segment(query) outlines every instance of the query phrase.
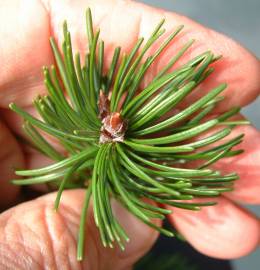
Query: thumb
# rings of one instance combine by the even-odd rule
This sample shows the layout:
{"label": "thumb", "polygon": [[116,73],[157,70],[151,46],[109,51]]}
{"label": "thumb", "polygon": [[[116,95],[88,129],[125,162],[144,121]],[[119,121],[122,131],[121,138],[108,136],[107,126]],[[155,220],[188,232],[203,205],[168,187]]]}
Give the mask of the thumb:
{"label": "thumb", "polygon": [[126,246],[126,250],[122,251],[118,248],[111,249],[103,247],[99,238],[99,233],[94,223],[92,208],[90,206],[87,218],[85,253],[84,259],[81,263],[76,260],[77,237],[80,217],[84,195],[84,190],[73,190],[64,192],[58,213],[53,210],[53,205],[56,193],[49,194],[32,201],[27,202],[17,206],[3,213],[0,217],[0,269],[18,269],[22,270],[53,269],[84,269],[88,270],[103,269],[123,270],[130,269],[135,262],[149,250],[159,234],[139,221],[124,209],[115,201],[112,202],[114,212],[119,221],[125,229],[129,236],[130,241]]}

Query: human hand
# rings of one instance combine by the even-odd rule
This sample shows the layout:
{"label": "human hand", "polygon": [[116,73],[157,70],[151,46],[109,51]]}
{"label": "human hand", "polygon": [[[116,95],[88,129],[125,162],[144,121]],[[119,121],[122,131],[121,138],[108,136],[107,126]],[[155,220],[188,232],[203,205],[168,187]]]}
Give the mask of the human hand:
{"label": "human hand", "polygon": [[[60,44],[62,38],[61,25],[66,18],[72,35],[74,51],[84,52],[86,48],[84,21],[84,11],[88,5],[92,9],[95,28],[101,27],[101,37],[106,43],[106,65],[110,62],[114,45],[121,46],[125,51],[129,50],[140,36],[147,37],[161,18],[166,17],[166,28],[170,30],[180,24],[185,24],[185,30],[160,59],[151,69],[145,81],[149,80],[167,61],[171,55],[186,41],[192,37],[198,40],[184,59],[192,58],[200,52],[210,49],[216,54],[223,54],[223,59],[215,64],[216,72],[202,84],[202,92],[222,82],[227,82],[229,86],[224,94],[226,98],[219,110],[224,110],[233,106],[243,106],[249,103],[259,94],[260,78],[260,66],[258,60],[234,42],[179,15],[158,10],[129,1],[40,1],[35,0],[23,1],[12,1],[3,1],[0,11],[1,24],[0,29],[0,54],[1,58],[0,77],[0,101],[2,122],[0,128],[0,139],[3,146],[0,153],[1,159],[1,175],[0,203],[5,206],[19,198],[20,191],[18,187],[9,185],[9,180],[14,178],[13,167],[41,167],[50,162],[39,154],[31,151],[24,145],[18,143],[13,134],[22,135],[21,126],[21,119],[7,109],[10,102],[14,102],[34,114],[31,103],[36,94],[45,92],[42,80],[41,67],[54,62],[48,40],[52,34]],[[58,268],[61,264],[63,269],[80,269],[82,263],[84,269],[127,269],[150,248],[158,234],[139,222],[118,205],[114,206],[120,221],[129,234],[131,241],[126,247],[126,251],[104,249],[99,242],[98,233],[90,212],[88,218],[85,260],[81,263],[76,261],[76,238],[84,190],[64,191],[59,212],[55,213],[53,209],[54,194],[47,195],[35,200],[20,205],[7,211],[0,216],[0,269],[27,269]],[[195,248],[210,256],[222,258],[234,258],[242,256],[250,252],[258,245],[260,234],[259,222],[256,217],[239,207],[235,202],[259,203],[260,171],[259,165],[260,155],[260,137],[258,131],[249,126],[236,128],[235,132],[247,134],[242,147],[246,153],[234,158],[225,160],[218,163],[219,168],[226,171],[237,171],[242,178],[236,184],[236,191],[218,199],[219,204],[196,213],[188,211],[176,209],[169,219]],[[192,99],[196,98],[193,94]]]}

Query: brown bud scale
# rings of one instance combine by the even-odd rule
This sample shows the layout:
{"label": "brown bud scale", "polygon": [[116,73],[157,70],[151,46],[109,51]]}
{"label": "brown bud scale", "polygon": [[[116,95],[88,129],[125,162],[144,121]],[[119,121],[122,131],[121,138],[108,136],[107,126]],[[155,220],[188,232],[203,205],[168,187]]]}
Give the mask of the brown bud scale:
{"label": "brown bud scale", "polygon": [[126,121],[123,120],[120,114],[121,113],[115,112],[111,113],[109,107],[110,103],[108,98],[101,89],[100,93],[99,98],[98,108],[99,106],[99,117],[101,118],[102,122],[101,133],[99,142],[102,144],[102,143],[113,142],[119,142],[124,140],[124,136],[126,129],[127,126]]}

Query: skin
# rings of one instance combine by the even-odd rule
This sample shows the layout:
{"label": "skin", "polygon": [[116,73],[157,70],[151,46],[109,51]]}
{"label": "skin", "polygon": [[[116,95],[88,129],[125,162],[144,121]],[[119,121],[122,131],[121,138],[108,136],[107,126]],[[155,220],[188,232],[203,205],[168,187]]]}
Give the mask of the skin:
{"label": "skin", "polygon": [[[101,28],[101,37],[105,42],[106,68],[111,60],[112,50],[115,45],[121,46],[127,52],[141,35],[147,38],[162,16],[166,18],[166,29],[170,31],[177,25],[184,24],[185,30],[152,67],[145,79],[144,84],[148,82],[156,72],[183,43],[191,38],[195,38],[197,42],[185,56],[184,61],[210,48],[215,54],[222,54],[224,58],[215,64],[215,73],[203,83],[201,90],[186,102],[190,102],[221,82],[227,82],[229,86],[225,93],[225,102],[218,107],[218,111],[223,111],[233,106],[245,106],[254,100],[260,93],[260,63],[255,57],[235,42],[224,36],[200,25],[183,16],[130,1],[86,0],[73,1],[57,0],[53,1],[43,0],[2,0],[0,12],[0,104],[1,112],[0,135],[0,169],[1,175],[0,202],[2,209],[18,203],[21,194],[19,188],[8,183],[14,177],[13,168],[18,167],[32,168],[47,165],[50,161],[40,155],[29,150],[15,139],[15,135],[21,134],[21,119],[8,110],[8,103],[14,102],[33,114],[31,103],[33,98],[39,93],[44,93],[41,71],[42,66],[54,63],[48,40],[52,34],[60,44],[62,37],[62,22],[67,19],[73,41],[74,50],[84,52],[87,45],[84,29],[84,11],[87,6],[91,7],[94,19],[94,29]],[[61,264],[63,269],[131,269],[132,265],[149,250],[158,236],[156,232],[139,222],[114,202],[114,211],[131,238],[125,252],[102,248],[94,222],[92,212],[88,212],[88,218],[85,260],[80,263],[76,261],[76,243],[80,212],[84,194],[83,190],[64,191],[59,212],[55,213],[53,209],[54,194],[46,195],[31,201],[25,202],[7,210],[0,215],[0,269],[60,269]],[[175,209],[169,220],[186,238],[194,248],[209,256],[226,259],[236,258],[249,254],[259,245],[260,233],[260,220],[237,203],[260,204],[260,133],[252,126],[237,127],[235,133],[244,132],[246,135],[242,147],[246,152],[238,157],[218,162],[218,169],[238,172],[242,178],[236,182],[236,190],[229,194],[218,199],[219,205],[206,208],[199,212]]]}

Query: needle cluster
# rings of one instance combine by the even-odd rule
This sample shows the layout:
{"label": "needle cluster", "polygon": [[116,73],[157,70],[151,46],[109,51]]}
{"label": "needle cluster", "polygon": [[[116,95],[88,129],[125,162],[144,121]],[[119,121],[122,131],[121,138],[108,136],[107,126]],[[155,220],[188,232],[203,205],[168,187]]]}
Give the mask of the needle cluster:
{"label": "needle cluster", "polygon": [[[173,40],[181,31],[184,26],[179,26],[162,41],[156,51],[147,56],[149,48],[166,32],[163,28],[164,20],[161,21],[147,40],[140,38],[129,53],[122,53],[119,47],[115,48],[109,70],[104,72],[104,42],[99,39],[99,31],[93,31],[91,12],[88,8],[86,15],[86,25],[89,49],[83,59],[78,53],[73,56],[71,37],[65,21],[63,30],[64,38],[61,52],[54,39],[49,39],[57,66],[43,67],[44,81],[49,94],[35,98],[34,105],[42,119],[37,119],[13,103],[9,107],[24,118],[24,130],[39,151],[55,161],[52,165],[42,168],[30,170],[17,170],[16,174],[25,178],[12,181],[19,185],[46,183],[58,189],[54,209],[58,209],[62,193],[65,189],[84,188],[86,192],[81,217],[78,240],[78,259],[82,260],[84,252],[85,227],[88,207],[93,207],[95,223],[99,229],[101,240],[104,246],[113,247],[116,243],[123,249],[129,237],[114,215],[111,205],[111,197],[115,198],[136,217],[159,232],[168,236],[175,236],[173,231],[156,226],[150,219],[163,219],[172,212],[161,205],[166,205],[198,211],[203,206],[215,205],[215,200],[201,203],[190,201],[197,197],[214,197],[232,189],[232,182],[238,178],[236,173],[226,175],[210,167],[220,159],[236,155],[242,152],[232,148],[241,142],[243,135],[226,138],[237,124],[244,124],[240,121],[229,121],[230,118],[239,112],[239,108],[234,108],[213,118],[211,113],[217,104],[222,101],[221,93],[226,89],[226,84],[221,84],[191,104],[173,114],[168,114],[175,108],[180,108],[179,104],[205,80],[213,71],[211,64],[219,59],[209,51],[201,54],[177,68],[171,69],[195,41],[191,40],[180,49],[142,90],[141,86],[142,80],[150,67]],[[64,154],[56,150],[46,138],[46,134],[56,139],[65,149]],[[152,200],[158,204],[150,204],[145,199]],[[208,135],[199,136],[209,131]]]}

